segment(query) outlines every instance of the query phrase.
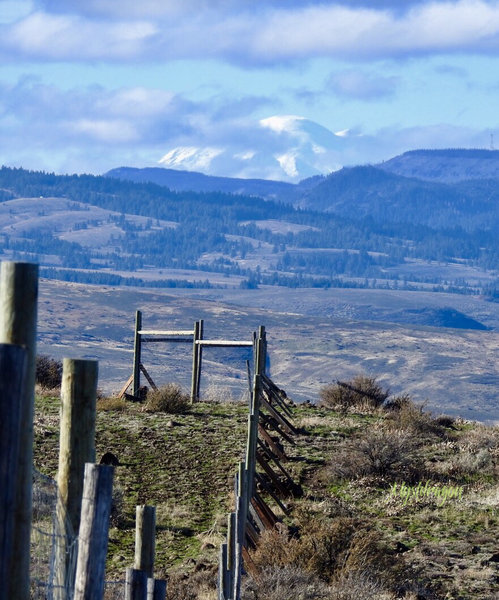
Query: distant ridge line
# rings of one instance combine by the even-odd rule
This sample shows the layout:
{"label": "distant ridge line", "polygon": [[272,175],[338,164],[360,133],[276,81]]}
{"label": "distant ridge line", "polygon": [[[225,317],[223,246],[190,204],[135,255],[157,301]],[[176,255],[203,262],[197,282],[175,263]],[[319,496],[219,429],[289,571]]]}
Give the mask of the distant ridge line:
{"label": "distant ridge line", "polygon": [[453,158],[481,158],[488,159],[492,158],[496,159],[499,158],[499,150],[483,149],[447,148],[449,149],[419,149],[406,151],[401,156],[407,155],[420,156],[430,154],[437,156],[443,156]]}

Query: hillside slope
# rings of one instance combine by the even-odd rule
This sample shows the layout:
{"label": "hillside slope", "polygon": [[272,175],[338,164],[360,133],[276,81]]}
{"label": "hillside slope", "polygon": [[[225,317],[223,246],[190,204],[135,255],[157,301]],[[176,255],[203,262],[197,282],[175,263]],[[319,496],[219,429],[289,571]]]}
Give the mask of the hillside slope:
{"label": "hillside slope", "polygon": [[[499,435],[498,428],[484,428],[459,419],[433,418],[403,399],[399,410],[373,409],[365,400],[347,407],[294,407],[292,420],[301,429],[293,444],[283,443],[289,460],[284,464],[304,495],[284,498],[287,515],[269,498],[272,508],[283,522],[278,529],[264,533],[259,548],[250,554],[259,577],[245,579],[242,599],[267,598],[286,600],[307,589],[307,600],[349,598],[486,600],[499,590],[497,579],[499,520],[497,512]],[[246,442],[246,403],[226,402],[221,394],[215,403],[197,403],[188,414],[146,413],[138,405],[108,400],[99,401],[97,419],[97,458],[110,451],[124,464],[115,468],[114,497],[106,576],[106,581],[122,581],[126,567],[133,565],[135,505],[156,505],[157,526],[155,575],[160,578],[169,578],[168,600],[214,600],[219,548],[226,534],[227,512],[233,509],[231,495],[234,474]],[[57,469],[59,402],[56,396],[38,396],[36,401],[34,465],[41,473],[53,477]]]}
{"label": "hillside slope", "polygon": [[499,150],[471,149],[443,149],[441,150],[417,150],[409,151],[376,165],[379,168],[388,172],[403,176],[444,183],[449,183],[467,180],[488,179],[499,180]]}
{"label": "hillside slope", "polygon": [[461,227],[466,230],[481,229],[489,229],[495,232],[499,232],[499,184],[494,186],[487,195],[483,194],[479,183],[478,190],[470,183],[463,185],[450,185],[411,178],[391,173],[376,167],[364,166],[343,169],[330,175],[304,195],[299,203],[301,208],[325,211],[350,218],[366,217],[378,222],[393,222],[424,225],[438,229]]}
{"label": "hillside slope", "polygon": [[289,203],[298,193],[299,187],[289,183],[277,181],[258,179],[247,179],[211,176],[196,172],[162,168],[143,168],[119,167],[106,172],[104,176],[139,183],[152,183],[163,186],[175,191],[214,192],[220,192],[253,196],[258,196],[269,199],[281,199],[288,198]]}

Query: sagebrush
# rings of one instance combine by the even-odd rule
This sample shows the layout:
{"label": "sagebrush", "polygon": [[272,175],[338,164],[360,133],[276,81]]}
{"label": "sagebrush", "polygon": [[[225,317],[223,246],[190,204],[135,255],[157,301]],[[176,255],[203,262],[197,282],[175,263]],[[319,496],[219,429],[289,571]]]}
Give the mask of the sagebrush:
{"label": "sagebrush", "polygon": [[174,383],[170,383],[156,390],[148,392],[146,402],[143,409],[147,412],[163,412],[173,414],[182,414],[188,411],[190,403],[190,399],[188,395],[184,393],[180,385]]}
{"label": "sagebrush", "polygon": [[359,408],[367,406],[373,408],[381,406],[389,396],[389,390],[383,389],[381,385],[377,382],[375,377],[362,375],[358,375],[349,381],[326,385],[320,391],[320,405],[332,409],[347,410],[353,408]]}
{"label": "sagebrush", "polygon": [[46,389],[53,389],[61,387],[63,366],[61,361],[57,360],[46,355],[39,355],[36,357],[35,378],[37,384]]}

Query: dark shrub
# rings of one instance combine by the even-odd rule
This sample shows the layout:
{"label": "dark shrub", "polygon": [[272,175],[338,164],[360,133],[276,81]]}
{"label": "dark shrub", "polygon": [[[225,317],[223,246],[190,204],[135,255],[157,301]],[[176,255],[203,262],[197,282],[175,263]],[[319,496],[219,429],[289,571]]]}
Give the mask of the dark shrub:
{"label": "dark shrub", "polygon": [[420,478],[421,460],[419,450],[420,443],[416,435],[410,431],[402,429],[394,430],[383,427],[375,426],[360,435],[345,440],[339,446],[330,464],[326,469],[329,477],[344,479],[354,479],[366,476],[378,476],[388,480],[399,479],[410,481]]}
{"label": "dark shrub", "polygon": [[328,408],[344,410],[354,407],[358,408],[366,405],[373,408],[381,406],[385,401],[389,395],[389,390],[385,390],[376,382],[376,378],[362,375],[358,375],[351,380],[346,382],[339,382],[325,386],[320,391],[320,405]]}
{"label": "dark shrub", "polygon": [[147,412],[164,412],[172,414],[179,414],[187,412],[190,401],[189,396],[184,393],[178,384],[170,383],[156,390],[148,393],[146,403],[143,409]]}
{"label": "dark shrub", "polygon": [[52,389],[60,387],[62,380],[62,362],[45,355],[40,355],[36,357],[36,372],[35,377],[38,384],[44,388],[48,389]]}

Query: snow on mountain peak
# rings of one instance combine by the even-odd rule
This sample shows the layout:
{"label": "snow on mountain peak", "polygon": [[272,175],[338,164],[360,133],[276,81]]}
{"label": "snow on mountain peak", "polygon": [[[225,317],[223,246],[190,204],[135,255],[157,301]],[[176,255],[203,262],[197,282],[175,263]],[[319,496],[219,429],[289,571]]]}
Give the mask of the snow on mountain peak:
{"label": "snow on mountain peak", "polygon": [[307,120],[303,117],[292,115],[275,115],[259,121],[260,125],[278,133],[286,132],[289,133],[296,133],[299,129],[299,122]]}
{"label": "snow on mountain peak", "polygon": [[328,173],[341,167],[342,155],[344,151],[344,137],[335,133],[313,121],[297,115],[275,115],[259,120],[256,127],[235,130],[225,142],[225,147],[215,147],[179,146],[170,150],[160,159],[159,164],[168,168],[199,171],[211,175],[247,178],[281,179],[291,181],[297,181],[314,175]]}
{"label": "snow on mountain peak", "polygon": [[214,158],[225,152],[223,149],[212,147],[199,148],[192,146],[181,146],[171,150],[164,155],[158,162],[165,167],[170,168],[177,168],[189,170],[208,171]]}

